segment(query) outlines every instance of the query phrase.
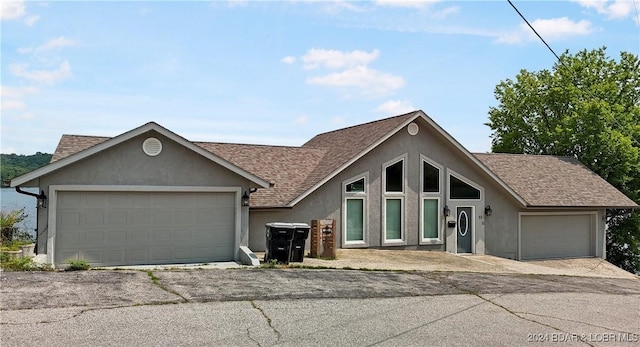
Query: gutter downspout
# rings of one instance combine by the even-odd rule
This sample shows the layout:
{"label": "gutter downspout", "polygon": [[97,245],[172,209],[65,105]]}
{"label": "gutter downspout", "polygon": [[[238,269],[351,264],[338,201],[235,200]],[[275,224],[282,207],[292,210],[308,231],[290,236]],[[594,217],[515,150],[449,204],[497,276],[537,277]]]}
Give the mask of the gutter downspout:
{"label": "gutter downspout", "polygon": [[[22,194],[31,196],[37,198],[37,208],[42,207],[46,207],[46,203],[47,197],[42,189],[40,194],[37,194],[24,191],[18,186],[15,187],[16,192]],[[35,253],[37,256],[38,252],[38,242],[39,234],[38,230],[39,222],[39,214],[37,209],[36,212],[36,223],[35,234],[36,238],[35,242],[36,242]]]}

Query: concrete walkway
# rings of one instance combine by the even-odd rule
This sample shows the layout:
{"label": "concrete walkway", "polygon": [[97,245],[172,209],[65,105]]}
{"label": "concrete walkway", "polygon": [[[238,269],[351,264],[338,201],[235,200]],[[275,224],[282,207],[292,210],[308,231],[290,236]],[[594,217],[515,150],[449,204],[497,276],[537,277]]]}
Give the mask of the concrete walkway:
{"label": "concrete walkway", "polygon": [[[358,249],[339,249],[336,260],[305,257],[302,263],[294,262],[290,263],[288,267],[309,267],[343,269],[384,270],[459,272],[502,274],[531,274],[632,279],[640,279],[640,277],[623,270],[600,258],[585,258],[530,261],[519,261],[487,255],[458,255],[445,252],[400,250]],[[223,269],[242,268],[247,267],[234,262],[217,262],[213,263],[150,265],[109,267],[104,269],[147,270],[176,269]],[[264,252],[255,252],[256,255],[264,265]],[[282,264],[277,267],[287,267]]]}

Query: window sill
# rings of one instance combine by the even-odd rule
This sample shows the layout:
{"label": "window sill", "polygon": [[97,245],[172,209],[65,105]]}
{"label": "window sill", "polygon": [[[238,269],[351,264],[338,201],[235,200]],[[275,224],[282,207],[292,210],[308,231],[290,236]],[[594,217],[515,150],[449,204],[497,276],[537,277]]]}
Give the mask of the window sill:
{"label": "window sill", "polygon": [[348,243],[344,243],[341,248],[364,248],[369,247],[368,243],[362,242],[350,242]]}
{"label": "window sill", "polygon": [[384,240],[382,246],[401,246],[406,245],[406,241],[404,240]]}
{"label": "window sill", "polygon": [[419,244],[422,245],[440,245],[444,244],[444,241],[441,239],[422,239]]}

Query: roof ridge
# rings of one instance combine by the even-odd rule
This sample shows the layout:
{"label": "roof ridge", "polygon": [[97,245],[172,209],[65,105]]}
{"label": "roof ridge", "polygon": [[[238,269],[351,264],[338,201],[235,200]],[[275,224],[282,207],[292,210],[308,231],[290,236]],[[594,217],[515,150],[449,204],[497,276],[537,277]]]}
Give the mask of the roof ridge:
{"label": "roof ridge", "polygon": [[471,154],[476,155],[498,155],[519,156],[527,156],[548,157],[565,158],[578,159],[574,157],[567,155],[561,155],[545,154],[541,154],[519,153],[510,153],[490,152],[471,152]]}
{"label": "roof ridge", "polygon": [[102,138],[109,139],[114,138],[110,136],[92,135],[87,135],[69,134],[62,134],[62,136],[67,136],[80,137],[97,138]]}
{"label": "roof ridge", "polygon": [[398,115],[380,119],[363,123],[353,125],[325,132],[315,135],[314,137],[332,133],[354,128],[359,127],[365,126],[380,122],[385,121],[391,120],[396,118],[405,117],[409,115],[421,111],[419,110],[415,110],[399,115]]}
{"label": "roof ridge", "polygon": [[308,150],[313,148],[304,147],[300,146],[280,145],[257,144],[243,143],[227,142],[205,141],[190,141],[196,144],[202,144],[225,145],[248,146],[258,147],[273,148],[285,148],[300,149],[304,149]]}

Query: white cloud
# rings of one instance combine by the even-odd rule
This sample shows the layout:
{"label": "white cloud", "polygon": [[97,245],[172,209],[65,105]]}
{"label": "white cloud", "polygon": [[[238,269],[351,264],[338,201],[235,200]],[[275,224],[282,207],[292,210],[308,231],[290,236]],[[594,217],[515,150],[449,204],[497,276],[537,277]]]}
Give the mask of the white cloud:
{"label": "white cloud", "polygon": [[72,46],[76,45],[76,41],[74,40],[63,37],[59,37],[50,40],[40,46],[34,47],[18,48],[17,52],[22,54],[31,53],[39,53],[53,50],[64,47]]}
{"label": "white cloud", "polygon": [[5,98],[19,98],[25,95],[26,94],[31,94],[39,92],[38,88],[32,87],[22,87],[18,88],[5,86],[0,86],[0,97]]}
{"label": "white cloud", "polygon": [[296,62],[296,57],[292,56],[286,56],[281,59],[281,62],[288,64],[292,64]]}
{"label": "white cloud", "polygon": [[302,58],[305,69],[315,69],[322,66],[326,68],[336,69],[346,67],[350,67],[358,65],[365,65],[376,59],[379,55],[379,50],[377,49],[370,52],[356,50],[349,52],[345,52],[336,50],[316,49],[310,49]]}
{"label": "white cloud", "polygon": [[294,124],[297,125],[302,125],[307,123],[308,121],[308,117],[306,116],[299,116],[301,117],[297,117],[294,121]]}
{"label": "white cloud", "polygon": [[248,1],[244,0],[228,0],[227,3],[228,7],[244,7],[248,5]]}
{"label": "white cloud", "polygon": [[[25,95],[30,94],[38,93],[40,91],[34,87],[22,87],[18,88],[5,86],[1,86],[0,89],[0,108],[3,112],[14,111],[22,111],[27,109],[27,105],[24,99]],[[31,113],[22,113],[24,114],[18,118],[23,119],[29,119],[34,117]]]}
{"label": "white cloud", "polygon": [[[547,42],[565,39],[578,36],[583,36],[591,34],[594,30],[591,22],[584,20],[577,22],[571,20],[565,17],[560,18],[544,19],[537,19],[530,23],[535,29]],[[528,41],[540,40],[526,23],[521,23],[519,28],[513,31],[499,34],[496,42],[509,44],[520,43]]]}
{"label": "white cloud", "polygon": [[402,77],[387,73],[382,72],[363,66],[357,66],[341,72],[332,73],[324,76],[314,77],[307,79],[307,83],[312,84],[339,87],[354,87],[360,89],[363,94],[376,95],[387,95],[404,86],[404,80]]}
{"label": "white cloud", "polygon": [[0,19],[5,20],[10,20],[17,19],[23,17],[26,13],[24,1],[20,0],[4,0],[0,2]]}
{"label": "white cloud", "polygon": [[25,18],[24,21],[27,26],[33,26],[38,20],[39,22],[40,17],[36,15],[32,15]]}
{"label": "white cloud", "polygon": [[[593,30],[591,22],[584,20],[577,22],[572,21],[566,17],[560,17],[562,18],[546,19],[536,19],[531,24],[542,37],[546,40],[554,40],[577,36],[582,36],[590,34]],[[523,23],[521,26],[523,30],[527,30],[531,31],[527,25]],[[530,35],[535,35],[532,31]]]}
{"label": "white cloud", "polygon": [[9,70],[16,76],[24,78],[34,83],[49,85],[53,84],[72,75],[69,63],[65,61],[55,70],[29,70],[27,64],[13,64],[9,66]]}
{"label": "white cloud", "polygon": [[623,19],[630,15],[634,9],[634,2],[627,0],[617,0],[613,1],[603,0],[573,0],[578,3],[583,7],[590,9],[594,9],[600,14],[604,15],[610,19]]}
{"label": "white cloud", "polygon": [[3,100],[1,103],[1,110],[3,111],[22,110],[26,108],[26,104],[21,100],[13,100],[9,99],[11,100]]}
{"label": "white cloud", "polygon": [[361,2],[339,1],[332,1],[330,2],[325,2],[328,4],[324,7],[324,11],[329,14],[334,15],[338,14],[345,10],[353,12],[364,12],[370,10],[365,6],[358,6],[355,4]]}
{"label": "white cloud", "polygon": [[420,9],[441,1],[437,0],[433,0],[429,1],[425,0],[418,1],[416,0],[412,1],[390,0],[379,0],[375,3],[380,6],[396,7],[409,8],[415,8]]}
{"label": "white cloud", "polygon": [[416,110],[416,108],[407,100],[390,100],[378,106],[375,110],[380,113],[387,115],[395,115],[402,114]]}
{"label": "white cloud", "polygon": [[332,126],[340,126],[344,124],[346,122],[344,118],[339,116],[335,116],[337,117],[333,117],[330,122]]}

